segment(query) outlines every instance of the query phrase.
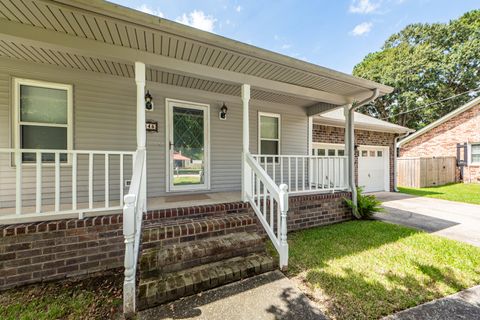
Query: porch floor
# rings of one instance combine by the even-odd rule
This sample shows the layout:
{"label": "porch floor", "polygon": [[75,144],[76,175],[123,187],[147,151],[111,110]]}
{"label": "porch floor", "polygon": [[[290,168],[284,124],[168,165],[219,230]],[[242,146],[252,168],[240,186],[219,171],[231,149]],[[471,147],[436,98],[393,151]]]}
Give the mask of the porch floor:
{"label": "porch floor", "polygon": [[[158,197],[149,197],[147,201],[147,206],[148,210],[155,210],[215,204],[237,202],[241,201],[241,191],[233,192],[197,193],[176,195],[176,194]],[[79,217],[79,213],[83,209],[88,210],[88,202],[79,202],[77,205],[78,210],[71,212],[71,204],[63,202],[60,206],[61,212],[57,213],[53,213],[54,209],[54,204],[47,204],[42,206],[42,211],[47,214],[35,214],[35,206],[26,206],[22,208],[22,214],[15,215],[15,207],[6,207],[0,208],[0,224],[11,224],[29,222],[34,222],[61,219],[74,218]],[[105,210],[104,208],[105,202],[102,201],[94,202],[92,207],[96,210],[92,212],[87,212],[83,215],[87,217],[103,215],[110,213],[117,213],[121,212],[121,208],[118,204],[119,200],[109,202],[112,208]]]}

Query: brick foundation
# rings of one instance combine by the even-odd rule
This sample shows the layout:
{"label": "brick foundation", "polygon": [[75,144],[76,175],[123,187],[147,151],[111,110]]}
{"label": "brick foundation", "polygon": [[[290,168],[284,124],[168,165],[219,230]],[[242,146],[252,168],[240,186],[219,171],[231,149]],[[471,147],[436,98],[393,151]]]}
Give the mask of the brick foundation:
{"label": "brick foundation", "polygon": [[[22,285],[44,281],[57,280],[69,277],[89,275],[98,272],[123,266],[124,247],[122,229],[122,214],[86,218],[82,220],[75,219],[0,226],[0,290]],[[190,238],[194,234],[200,239],[219,234],[218,230],[225,230],[225,233],[248,229],[261,230],[258,221],[256,227],[252,208],[245,202],[232,203],[160,210],[153,210],[145,214],[145,229],[155,226],[164,219],[171,221],[160,231],[156,227],[143,234],[143,238],[148,247],[157,242],[177,242]],[[343,199],[351,194],[347,192],[298,196],[290,196],[288,223],[289,231],[299,230],[334,223],[351,219],[351,214]],[[184,220],[196,219],[188,223]]]}
{"label": "brick foundation", "polygon": [[[361,130],[355,129],[355,145],[361,145],[384,146],[389,147],[389,152],[390,160],[389,158],[390,178],[390,191],[393,191],[394,187],[394,161],[395,153],[394,140],[396,135],[392,133],[379,132],[373,131]],[[313,142],[322,143],[344,144],[344,128],[323,125],[317,124],[313,124],[313,132],[312,136]],[[355,155],[355,171],[356,183],[358,183],[358,150]]]}
{"label": "brick foundation", "polygon": [[76,219],[4,226],[0,226],[0,290],[20,285],[83,275],[123,266],[124,247],[122,229],[122,215],[111,215],[107,216],[88,218],[81,220]]}

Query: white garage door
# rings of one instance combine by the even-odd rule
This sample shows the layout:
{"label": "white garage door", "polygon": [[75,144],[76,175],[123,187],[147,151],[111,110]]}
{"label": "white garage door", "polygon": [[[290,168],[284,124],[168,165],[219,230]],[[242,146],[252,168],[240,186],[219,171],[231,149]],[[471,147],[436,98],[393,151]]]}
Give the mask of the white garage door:
{"label": "white garage door", "polygon": [[358,167],[359,171],[358,184],[363,187],[365,192],[388,191],[388,178],[389,168],[388,157],[386,148],[380,147],[360,147],[359,152]]}

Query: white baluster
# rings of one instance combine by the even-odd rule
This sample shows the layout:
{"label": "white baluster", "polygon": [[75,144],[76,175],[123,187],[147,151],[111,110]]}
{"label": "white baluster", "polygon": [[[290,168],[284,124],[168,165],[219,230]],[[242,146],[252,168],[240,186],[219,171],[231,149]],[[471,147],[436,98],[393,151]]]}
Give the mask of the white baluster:
{"label": "white baluster", "polygon": [[109,206],[109,155],[107,152],[105,155],[105,196],[105,207],[108,208]]}
{"label": "white baluster", "polygon": [[125,275],[123,288],[124,298],[124,310],[131,312],[136,310],[135,303],[136,298],[135,289],[135,260],[134,256],[136,253],[134,252],[135,230],[135,208],[136,196],[132,194],[126,195],[124,200],[125,204],[123,211],[123,231],[125,247],[124,265],[125,269],[124,274]]}
{"label": "white baluster", "polygon": [[72,210],[76,210],[77,208],[77,154],[75,151],[72,155]]}
{"label": "white baluster", "polygon": [[17,215],[21,214],[22,206],[22,151],[16,148],[15,152],[15,156],[16,176],[16,213]]}
{"label": "white baluster", "polygon": [[280,247],[280,269],[286,269],[288,262],[288,253],[287,230],[287,221],[288,205],[289,207],[288,200],[288,187],[283,183],[280,187],[280,192],[279,197],[280,201],[279,204],[281,212],[281,219],[280,224],[281,224]]}
{"label": "white baluster", "polygon": [[60,210],[60,154],[59,152],[55,152],[55,212],[59,212]]}
{"label": "white baluster", "polygon": [[89,210],[93,208],[93,158],[93,153],[89,153],[89,168],[88,187],[89,206]]}
{"label": "white baluster", "polygon": [[119,202],[120,200],[120,206],[124,205],[123,204],[124,184],[123,186],[124,180],[124,158],[123,154],[120,154],[120,160],[119,158],[120,166],[120,170],[119,174],[120,176],[119,180],[119,185],[120,197]]}
{"label": "white baluster", "polygon": [[40,151],[37,151],[36,154],[36,212],[37,214],[41,213],[42,203],[42,156]]}

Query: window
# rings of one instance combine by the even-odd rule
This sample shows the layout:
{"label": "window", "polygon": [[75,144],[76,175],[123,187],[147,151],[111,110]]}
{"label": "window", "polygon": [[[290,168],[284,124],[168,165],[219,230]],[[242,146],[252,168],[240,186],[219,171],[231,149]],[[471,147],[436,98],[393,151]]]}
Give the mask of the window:
{"label": "window", "polygon": [[379,150],[377,152],[377,157],[383,157],[383,151]]}
{"label": "window", "polygon": [[361,156],[363,157],[367,157],[368,155],[368,151],[364,150],[361,151]]}
{"label": "window", "polygon": [[343,156],[345,155],[344,146],[340,144],[320,143],[313,142],[313,155],[322,156]]}
{"label": "window", "polygon": [[[72,87],[68,85],[21,79],[15,79],[15,108],[14,112],[15,116],[15,146],[22,149],[56,149],[65,150],[72,149]],[[36,161],[34,153],[24,153],[22,156],[23,163]],[[54,154],[42,154],[42,160],[46,162],[50,162],[54,161]],[[61,154],[61,162],[67,162],[67,154]]]}
{"label": "window", "polygon": [[259,153],[265,155],[280,155],[280,114],[259,113]]}
{"label": "window", "polygon": [[336,154],[336,149],[328,149],[328,156],[335,156]]}
{"label": "window", "polygon": [[471,147],[471,163],[480,164],[480,143],[476,143],[478,144],[472,144]]}

